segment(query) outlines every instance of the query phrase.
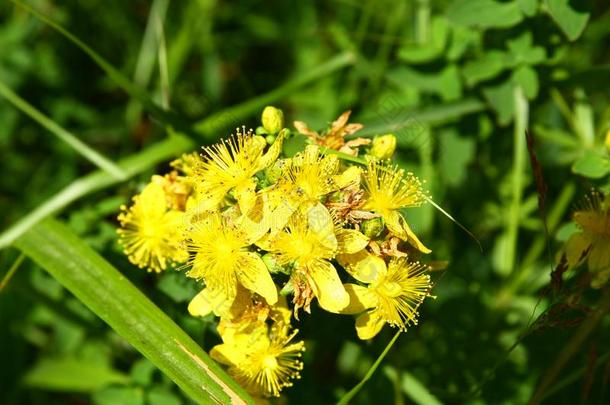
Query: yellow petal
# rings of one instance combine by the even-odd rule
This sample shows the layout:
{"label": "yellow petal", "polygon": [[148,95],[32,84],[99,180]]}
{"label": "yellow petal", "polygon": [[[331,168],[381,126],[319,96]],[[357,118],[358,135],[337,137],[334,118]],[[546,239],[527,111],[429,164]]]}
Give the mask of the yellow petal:
{"label": "yellow petal", "polygon": [[610,243],[604,239],[600,239],[593,244],[589,253],[588,258],[588,264],[590,272],[599,272],[608,268],[610,268]]}
{"label": "yellow petal", "polygon": [[571,236],[568,240],[565,245],[565,249],[566,259],[570,267],[578,265],[584,257],[583,255],[587,250],[591,244],[591,242],[589,238],[583,234],[577,233]]}
{"label": "yellow petal", "polygon": [[362,171],[358,166],[351,166],[338,176],[337,174],[334,178],[336,185],[340,188],[345,188],[350,186],[359,184],[360,182]]}
{"label": "yellow petal", "polygon": [[373,313],[364,313],[357,318],[356,323],[356,330],[359,338],[363,340],[367,340],[372,338],[376,336],[381,330],[385,322],[380,317]]}
{"label": "yellow petal", "polygon": [[427,254],[431,252],[417,237],[414,232],[413,232],[404,218],[398,211],[389,210],[381,214],[386,222],[387,229],[399,238],[410,243],[414,247],[423,253]]}
{"label": "yellow petal", "polygon": [[336,230],[336,237],[338,241],[338,253],[355,253],[360,251],[364,249],[368,244],[369,238],[357,230],[340,228],[341,229]]}
{"label": "yellow petal", "polygon": [[165,197],[165,193],[162,186],[155,182],[151,182],[144,188],[138,198],[140,206],[146,217],[160,217],[166,212],[167,204]]}
{"label": "yellow petal", "polygon": [[256,184],[254,180],[250,178],[236,186],[234,190],[234,194],[239,206],[241,212],[246,213],[250,212],[255,203],[256,197],[256,191],[255,193]]}
{"label": "yellow petal", "polygon": [[358,314],[363,312],[368,309],[376,307],[378,303],[378,299],[368,288],[358,285],[349,283],[344,285],[346,291],[350,297],[350,301],[347,307],[343,308],[341,311],[342,314]]}
{"label": "yellow petal", "polygon": [[307,209],[308,226],[310,231],[314,233],[321,244],[332,250],[336,250],[338,245],[337,239],[334,233],[335,229],[331,214],[326,207],[325,207],[320,203],[318,203]]}
{"label": "yellow petal", "polygon": [[258,170],[261,170],[273,164],[278,157],[282,149],[283,142],[287,131],[282,129],[273,144],[263,156],[259,159],[258,166]]}
{"label": "yellow petal", "polygon": [[193,298],[189,304],[188,309],[189,313],[193,316],[201,317],[213,312],[218,316],[224,316],[229,315],[229,311],[233,302],[219,289],[213,290],[209,288],[205,288]]}
{"label": "yellow petal", "polygon": [[306,270],[313,282],[312,289],[318,300],[320,307],[330,312],[338,313],[349,304],[349,297],[334,267],[330,262],[323,260],[317,260],[307,266]]}
{"label": "yellow petal", "polygon": [[277,290],[275,285],[267,268],[261,258],[253,252],[240,252],[238,276],[239,280],[244,287],[264,297],[268,304],[272,305],[276,303],[278,299]]}
{"label": "yellow petal", "polygon": [[237,345],[233,343],[229,344],[224,343],[213,347],[210,352],[210,356],[216,361],[222,364],[231,366],[235,366],[241,363],[246,359],[246,355],[244,350]]}
{"label": "yellow petal", "polygon": [[339,254],[336,258],[339,263],[355,278],[359,281],[365,283],[371,283],[383,276],[387,273],[387,268],[384,260],[364,250],[361,251],[354,254]]}

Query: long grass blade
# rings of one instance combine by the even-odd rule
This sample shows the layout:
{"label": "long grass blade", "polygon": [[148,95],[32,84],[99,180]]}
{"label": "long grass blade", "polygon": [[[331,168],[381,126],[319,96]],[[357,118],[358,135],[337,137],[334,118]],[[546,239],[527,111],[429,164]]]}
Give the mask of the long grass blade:
{"label": "long grass blade", "polygon": [[18,109],[27,115],[71,147],[78,153],[100,168],[119,180],[124,180],[126,176],[123,170],[101,154],[84,143],[73,134],[68,131],[33,106],[10,89],[5,83],[0,80],[0,95],[12,104]]}
{"label": "long grass blade", "polygon": [[153,116],[166,125],[170,125],[187,133],[191,132],[190,126],[174,114],[169,111],[165,111],[153,101],[144,89],[134,83],[88,45],[82,41],[72,33],[37,10],[19,0],[10,0],[23,9],[55,30],[62,35],[92,58],[93,61],[121,88],[132,97],[138,100]]}
{"label": "long grass blade", "polygon": [[190,398],[198,403],[237,404],[254,403],[245,391],[222,370],[190,337],[116,269],[75,235],[68,227],[53,219],[47,219],[29,230],[16,241],[16,246],[50,274],[98,316],[177,384]]}
{"label": "long grass blade", "polygon": [[208,137],[221,130],[232,127],[241,121],[259,110],[266,105],[270,104],[288,95],[298,88],[348,66],[355,62],[355,56],[350,52],[346,52],[338,55],[328,61],[309,71],[300,75],[281,86],[267,93],[244,102],[211,115],[195,124],[195,130],[204,137]]}
{"label": "long grass blade", "polygon": [[[78,199],[95,191],[117,184],[120,180],[102,171],[96,171],[74,181],[0,234],[0,249],[7,247],[17,238],[26,232],[39,221],[59,211]],[[141,152],[119,161],[118,165],[125,173],[127,179],[157,164],[194,148],[194,144],[188,138],[181,136],[173,136],[148,148]]]}

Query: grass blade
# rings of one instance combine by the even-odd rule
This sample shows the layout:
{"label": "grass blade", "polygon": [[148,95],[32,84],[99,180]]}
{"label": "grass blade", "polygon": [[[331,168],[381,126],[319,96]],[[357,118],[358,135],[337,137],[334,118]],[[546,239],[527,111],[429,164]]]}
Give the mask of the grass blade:
{"label": "grass blade", "polygon": [[59,282],[176,383],[190,398],[199,403],[238,404],[253,403],[245,391],[224,372],[191,338],[120,273],[61,223],[52,219],[47,219],[29,230],[18,239],[14,245],[47,271]]}
{"label": "grass blade", "polygon": [[[117,184],[120,180],[102,171],[96,171],[74,181],[52,197],[22,218],[6,230],[0,234],[0,249],[7,247],[17,238],[26,232],[39,221],[57,212],[78,199],[92,192]],[[139,153],[119,161],[118,165],[125,173],[127,179],[161,162],[193,149],[194,145],[188,138],[181,136],[174,136],[160,142]]]}
{"label": "grass blade", "polygon": [[355,62],[355,56],[350,52],[346,52],[338,55],[328,61],[309,71],[289,81],[283,85],[269,92],[213,114],[195,124],[195,130],[204,137],[208,137],[221,130],[232,127],[244,119],[261,109],[266,105],[270,104],[288,95],[298,88],[323,77],[352,64]]}
{"label": "grass blade", "polygon": [[357,132],[354,136],[365,137],[381,134],[396,132],[412,126],[422,126],[426,124],[431,125],[443,123],[460,117],[463,115],[470,114],[482,111],[486,108],[484,103],[474,98],[462,100],[458,102],[449,103],[438,106],[421,109],[417,109],[393,108],[393,100],[381,101],[379,106],[376,110],[377,114],[373,117],[369,116],[358,117],[353,121],[367,123],[363,129]]}
{"label": "grass blade", "polygon": [[55,135],[61,140],[73,148],[73,149],[98,167],[117,179],[122,180],[126,178],[124,171],[101,154],[90,147],[64,128],[38,110],[10,89],[5,83],[0,80],[0,96],[2,96],[18,109]]}
{"label": "grass blade", "polygon": [[10,0],[23,9],[55,30],[62,35],[92,58],[95,63],[121,88],[132,97],[138,100],[153,116],[166,125],[170,125],[187,133],[191,132],[190,126],[186,124],[174,114],[169,111],[165,111],[152,100],[145,90],[134,83],[94,50],[69,31],[40,12],[19,0]]}

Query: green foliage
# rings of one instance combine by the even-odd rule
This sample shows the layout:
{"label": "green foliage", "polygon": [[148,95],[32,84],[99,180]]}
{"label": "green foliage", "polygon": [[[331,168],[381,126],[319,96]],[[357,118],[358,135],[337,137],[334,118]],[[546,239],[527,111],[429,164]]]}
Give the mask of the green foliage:
{"label": "green foliage", "polygon": [[[391,329],[367,344],[356,340],[351,317],[331,318],[314,306],[311,314],[303,314],[301,333],[308,343],[302,379],[284,393],[289,403],[335,403],[364,379],[351,403],[527,403],[540,385],[542,375],[555,375],[539,397],[551,403],[603,402],[610,330],[606,317],[575,347],[569,344],[599,298],[597,291],[571,297],[579,272],[566,272],[564,291],[548,294],[550,277],[560,246],[579,230],[570,219],[571,208],[593,187],[609,193],[610,157],[605,139],[610,126],[609,64],[610,8],[604,1],[533,0],[355,1],[244,2],[192,1],[77,2],[30,0],[25,7],[0,1],[0,146],[3,175],[0,184],[0,248],[0,403],[188,404],[207,376],[190,363],[187,381],[174,385],[179,373],[168,368],[186,361],[161,360],[148,345],[167,347],[160,334],[152,343],[141,333],[155,328],[134,315],[124,295],[113,290],[119,278],[92,283],[92,262],[133,285],[154,303],[146,307],[173,325],[165,334],[187,338],[193,354],[208,350],[220,340],[211,320],[190,318],[186,304],[203,286],[186,280],[173,268],[158,278],[133,268],[120,253],[115,234],[117,210],[156,172],[164,172],[173,158],[228,135],[237,124],[257,128],[262,107],[272,103],[284,110],[286,125],[299,118],[317,130],[349,108],[365,128],[355,135],[396,134],[398,147],[396,163],[425,179],[431,198],[476,235],[484,249],[429,204],[419,212],[405,211],[417,234],[430,243],[436,258],[449,261],[447,269],[434,273],[436,299],[423,306],[420,323],[396,341],[375,373],[366,375],[393,336]],[[55,244],[39,236],[57,229],[40,220],[56,215],[65,223]],[[108,318],[117,301],[132,323],[122,328]],[[542,174],[546,188],[543,222],[535,176]],[[523,129],[528,128],[535,141],[531,149],[542,171],[532,166]],[[285,147],[288,154],[303,148],[304,137],[292,137]],[[573,353],[556,374],[553,365],[568,346]],[[106,304],[92,311],[80,288]],[[82,287],[60,279],[62,270],[81,277]],[[13,244],[22,248],[38,259],[21,259]],[[56,279],[42,269],[54,266]]]}

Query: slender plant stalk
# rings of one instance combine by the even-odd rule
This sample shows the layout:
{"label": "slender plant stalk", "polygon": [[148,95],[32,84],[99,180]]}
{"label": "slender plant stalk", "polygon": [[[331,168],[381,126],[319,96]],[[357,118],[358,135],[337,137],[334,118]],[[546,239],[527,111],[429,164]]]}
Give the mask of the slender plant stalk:
{"label": "slender plant stalk", "polygon": [[539,385],[529,403],[531,405],[539,404],[556,379],[564,368],[572,358],[581,348],[586,339],[595,329],[603,317],[610,309],[610,291],[606,290],[599,302],[596,309],[592,312],[573,335],[568,342],[559,353],[552,365],[547,370],[543,376]]}
{"label": "slender plant stalk", "polygon": [[[74,181],[26,215],[0,234],[0,249],[5,248],[39,221],[59,211],[75,201],[93,192],[119,183],[119,180],[103,171],[95,171]],[[148,169],[154,165],[191,150],[195,147],[193,142],[188,138],[176,135],[154,145],[141,152],[119,161],[118,166],[125,171],[127,179]]]}
{"label": "slender plant stalk", "polygon": [[0,282],[0,292],[2,292],[4,288],[8,285],[13,276],[19,268],[21,264],[24,260],[26,256],[22,253],[21,253],[11,266],[8,271],[5,275]]}
{"label": "slender plant stalk", "polygon": [[90,147],[79,139],[73,134],[62,127],[53,120],[41,112],[10,89],[5,83],[0,80],[0,95],[12,104],[18,109],[27,115],[49,131],[95,165],[117,179],[122,180],[127,177],[123,170],[100,153]]}
{"label": "slender plant stalk", "polygon": [[373,375],[402,332],[398,331],[390,341],[383,351],[379,356],[374,363],[367,372],[363,379],[340,399],[336,405],[347,405],[357,394],[365,384]]}
{"label": "slender plant stalk", "polygon": [[514,270],[519,228],[519,221],[522,201],[523,189],[523,179],[526,153],[525,136],[525,131],[527,127],[528,115],[528,104],[520,87],[516,86],[514,90],[515,117],[514,130],[513,160],[512,177],[512,199],[509,208],[508,223],[507,221],[505,247],[501,270],[504,275],[508,275]]}
{"label": "slender plant stalk", "polygon": [[199,403],[232,404],[253,404],[252,398],[234,381],[176,324],[118,271],[87,245],[65,225],[53,219],[48,219],[31,228],[15,242],[15,246],[46,270],[59,282],[169,377],[193,400]]}

